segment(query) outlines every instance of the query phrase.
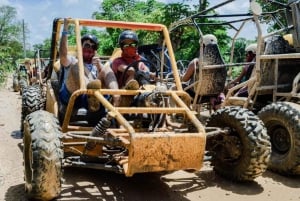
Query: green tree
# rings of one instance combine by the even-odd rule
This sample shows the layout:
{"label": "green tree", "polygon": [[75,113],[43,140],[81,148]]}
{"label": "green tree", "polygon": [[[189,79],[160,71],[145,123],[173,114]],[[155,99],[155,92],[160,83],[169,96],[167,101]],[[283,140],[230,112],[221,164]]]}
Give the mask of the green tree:
{"label": "green tree", "polygon": [[16,20],[16,13],[17,15],[16,9],[10,6],[0,6],[0,62],[0,73],[1,71],[0,77],[1,75],[0,82],[6,75],[6,73],[12,70],[16,64],[15,62],[22,54],[22,43],[20,43],[21,39],[21,32],[22,34],[21,27],[22,29],[21,23]]}
{"label": "green tree", "polygon": [[259,2],[261,6],[264,13],[278,11],[274,16],[274,12],[272,15],[276,18],[272,18],[271,15],[268,15],[263,18],[263,21],[268,24],[268,31],[273,31],[282,28],[287,25],[286,15],[286,11],[284,9],[288,2],[288,0],[277,0],[275,1],[279,3],[270,2],[265,0],[260,0],[256,1]]}
{"label": "green tree", "polygon": [[[125,0],[104,0],[98,9],[101,11],[95,11],[92,16],[92,17],[96,19],[115,20],[142,22],[151,22],[160,23],[163,16],[162,7],[163,9],[164,4],[153,0],[142,1],[130,0],[131,1]],[[99,52],[106,54],[110,54],[117,45],[118,37],[121,31],[122,30],[109,29],[105,31],[107,32],[100,33],[101,46]],[[149,36],[149,34],[146,38],[146,33],[138,32],[141,40],[142,41],[147,39],[147,43],[154,42],[158,37]]]}
{"label": "green tree", "polygon": [[16,12],[15,8],[14,8],[10,6],[1,6],[0,9],[0,43],[1,45],[6,44],[11,41],[14,41],[19,40],[22,32],[21,31],[20,23],[15,20],[17,12]]}
{"label": "green tree", "polygon": [[[199,41],[200,34],[198,28],[200,29],[203,34],[214,34],[218,39],[218,43],[221,50],[222,55],[226,55],[225,53],[228,51],[230,38],[228,36],[227,31],[225,26],[219,25],[207,26],[202,24],[215,23],[219,21],[203,17],[196,17],[201,12],[205,11],[209,7],[209,2],[205,0],[199,0],[199,5],[193,5],[192,10],[190,6],[186,7],[187,12],[180,11],[180,13],[186,13],[180,17],[182,18],[172,21],[178,21],[174,24],[178,23],[178,27],[171,31],[171,38],[173,42],[174,49],[176,50],[176,58],[182,60],[190,60],[194,58],[199,56],[199,50],[200,46]],[[215,14],[215,10],[211,10],[211,11],[203,13],[201,14]],[[167,5],[166,8],[166,12],[168,13],[170,9],[167,7],[173,5]],[[191,22],[191,16],[195,17],[193,23]],[[185,7],[180,6],[182,10]],[[168,14],[171,16],[174,14]],[[190,19],[188,22],[187,19]]]}
{"label": "green tree", "polygon": [[[166,25],[167,27],[174,22],[192,15],[196,13],[201,9],[206,9],[208,2],[200,0],[198,5],[192,5],[192,6],[182,3],[174,3],[166,4],[153,0],[141,1],[133,0],[129,1],[121,0],[104,0],[97,11],[93,13],[93,18],[98,19],[133,21],[156,23],[160,23]],[[171,39],[176,53],[176,57],[182,59],[190,59],[196,56],[199,48],[199,35],[195,27],[184,27],[177,30],[171,34]],[[100,40],[103,45],[99,48],[106,48],[99,51],[103,52],[112,52],[113,48],[116,47],[120,30],[107,30],[110,37],[105,36]],[[145,43],[155,43],[157,40],[157,36],[145,35],[147,33],[142,33],[138,32],[141,41]],[[213,32],[220,36],[221,42],[225,37],[226,33],[223,27],[223,31],[216,29]]]}

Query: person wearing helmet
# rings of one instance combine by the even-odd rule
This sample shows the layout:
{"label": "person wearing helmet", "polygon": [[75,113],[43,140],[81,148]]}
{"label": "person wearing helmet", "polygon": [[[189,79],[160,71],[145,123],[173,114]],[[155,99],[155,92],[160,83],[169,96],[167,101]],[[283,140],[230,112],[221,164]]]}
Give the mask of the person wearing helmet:
{"label": "person wearing helmet", "polygon": [[[126,30],[120,33],[118,40],[118,43],[122,51],[121,56],[116,58],[112,62],[111,67],[117,79],[119,88],[123,88],[127,90],[135,90],[139,89],[140,85],[143,85],[146,79],[140,79],[140,83],[135,79],[136,75],[142,75],[143,73],[143,78],[147,78],[155,80],[156,75],[150,71],[148,67],[142,62],[136,62],[142,59],[138,52],[138,46],[139,40],[137,35],[134,31],[130,30]],[[134,96],[122,96],[120,106],[130,106],[133,102]],[[136,72],[134,66],[130,66],[133,65],[140,71]]]}
{"label": "person wearing helmet", "polygon": [[[252,71],[255,65],[253,64],[248,64],[250,65],[245,65],[239,75],[233,80],[227,84],[226,88],[229,89],[238,84],[242,82],[246,81],[251,77]],[[248,62],[255,62],[256,58],[256,56],[257,44],[250,44],[245,48],[246,56],[245,61]],[[242,94],[241,92],[240,94]]]}
{"label": "person wearing helmet", "polygon": [[[187,87],[199,79],[198,76],[198,74],[195,74],[196,71],[199,66],[199,58],[194,58],[193,60],[189,62],[187,69],[183,76],[181,78],[182,83],[183,81],[182,87],[185,88]],[[203,48],[211,44],[213,44],[217,45],[218,43],[218,41],[215,35],[211,34],[205,34],[199,41],[199,43],[203,42]],[[220,93],[218,96],[214,97],[210,97],[211,106],[212,105],[214,110],[218,109],[218,108],[223,100],[225,99],[225,97],[223,93]],[[193,99],[195,96],[195,94],[194,87],[192,87],[186,90],[186,91]]]}
{"label": "person wearing helmet", "polygon": [[[122,51],[121,56],[113,60],[112,65],[112,69],[117,77],[119,88],[122,88],[135,90],[139,88],[139,84],[135,79],[135,75],[136,73],[134,67],[130,67],[126,72],[126,74],[124,74],[125,71],[130,64],[132,64],[137,61],[141,60],[142,58],[138,53],[138,46],[139,40],[137,35],[134,31],[130,30],[124,30],[119,36],[118,43]],[[142,62],[138,62],[137,64],[139,70],[149,74],[149,76],[153,78],[155,77],[155,73],[151,73],[146,65]]]}
{"label": "person wearing helmet", "polygon": [[[184,82],[188,82],[189,80],[193,79],[193,76],[196,69],[199,64],[199,58],[194,58],[188,65],[187,69],[184,75],[182,76],[181,81]],[[204,48],[209,44],[217,44],[217,38],[212,34],[206,34],[205,36],[204,34],[202,41],[203,39],[203,44]],[[191,92],[189,93],[193,93],[195,92]],[[200,40],[199,42],[201,42]]]}
{"label": "person wearing helmet", "polygon": [[[82,47],[82,53],[84,65],[88,73],[93,79],[96,79],[97,77],[98,70],[102,68],[102,65],[100,59],[96,58],[93,62],[93,57],[94,57],[98,48],[99,43],[97,38],[90,34],[86,34],[88,35],[84,35],[81,39]],[[74,56],[68,55],[67,42],[67,34],[66,28],[63,32],[60,45],[60,62],[62,66],[67,67],[71,65],[75,65],[78,61]]]}
{"label": "person wearing helmet", "polygon": [[[84,66],[85,81],[88,88],[101,88],[118,89],[118,86],[116,78],[113,72],[109,66],[103,66],[99,57],[95,57],[97,50],[99,46],[99,42],[95,35],[87,34],[81,37],[82,50],[82,54]],[[65,19],[60,44],[59,54],[60,64],[63,68],[62,69],[63,79],[60,91],[59,92],[59,99],[63,106],[66,106],[72,93],[80,88],[78,80],[79,80],[79,75],[78,60],[75,56],[68,54],[68,44],[67,40],[68,28],[68,21],[69,20]],[[98,102],[91,99],[85,95],[83,95],[75,101],[75,107],[80,108],[87,108],[91,112],[95,112],[99,109],[104,109],[104,107],[101,107],[99,101]],[[113,95],[113,103],[116,107],[119,103],[120,95]]]}

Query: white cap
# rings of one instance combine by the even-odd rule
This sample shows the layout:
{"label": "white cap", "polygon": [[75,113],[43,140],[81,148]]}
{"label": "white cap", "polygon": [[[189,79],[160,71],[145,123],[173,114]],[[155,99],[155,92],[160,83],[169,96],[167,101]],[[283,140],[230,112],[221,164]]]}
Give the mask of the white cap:
{"label": "white cap", "polygon": [[217,38],[212,34],[207,34],[203,36],[203,41],[204,45],[213,44],[217,44]]}
{"label": "white cap", "polygon": [[257,44],[256,43],[248,45],[245,49],[246,52],[250,52],[250,51],[254,54],[256,54],[257,46]]}

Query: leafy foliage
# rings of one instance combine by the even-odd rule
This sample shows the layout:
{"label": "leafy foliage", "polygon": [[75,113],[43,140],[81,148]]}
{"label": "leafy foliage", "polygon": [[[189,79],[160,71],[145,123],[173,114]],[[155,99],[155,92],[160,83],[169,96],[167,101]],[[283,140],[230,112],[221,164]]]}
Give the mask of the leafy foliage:
{"label": "leafy foliage", "polygon": [[13,70],[16,65],[16,60],[21,57],[23,48],[22,49],[22,44],[19,42],[21,37],[21,27],[22,29],[21,23],[15,20],[17,14],[16,9],[10,6],[0,6],[0,82],[3,82],[6,76],[7,72],[11,72]]}
{"label": "leafy foliage", "polygon": [[287,24],[286,17],[286,13],[284,9],[286,7],[283,5],[287,5],[288,1],[289,0],[276,0],[277,3],[267,0],[258,0],[258,1],[262,7],[263,12],[271,12],[278,11],[275,15],[273,14],[274,17],[276,17],[276,19],[271,17],[271,15],[265,17],[263,20],[264,21],[269,24],[268,31],[272,31],[285,27]]}
{"label": "leafy foliage", "polygon": [[[93,18],[99,19],[116,20],[130,21],[147,22],[165,24],[167,27],[174,22],[181,19],[192,15],[196,13],[200,10],[200,6],[196,5],[192,6],[181,3],[176,3],[164,4],[154,0],[140,1],[133,0],[129,1],[109,0],[104,0],[100,7],[100,11],[93,13]],[[190,60],[193,58],[198,56],[199,44],[199,35],[196,27],[182,27],[171,34],[171,40],[173,43],[173,47],[175,51],[176,58],[183,60]],[[111,31],[107,30],[110,35],[110,37],[105,36],[100,38],[101,44],[99,52],[103,53],[112,53],[113,48],[117,46],[117,41],[121,30],[115,30]],[[220,45],[227,47],[227,34],[225,28],[220,26],[218,27],[212,27],[213,31],[208,28],[204,28],[204,32],[215,34],[220,40]],[[138,32],[138,34],[142,44],[148,43],[157,43],[157,36],[148,35]],[[208,4],[206,0],[201,5],[201,9],[205,9]],[[222,49],[224,53],[226,49]]]}

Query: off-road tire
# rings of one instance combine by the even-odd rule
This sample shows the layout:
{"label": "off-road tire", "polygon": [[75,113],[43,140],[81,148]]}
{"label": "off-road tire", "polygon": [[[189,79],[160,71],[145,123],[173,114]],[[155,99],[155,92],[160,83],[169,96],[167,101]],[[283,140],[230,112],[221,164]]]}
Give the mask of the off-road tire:
{"label": "off-road tire", "polygon": [[13,75],[13,91],[15,92],[19,92],[20,91],[20,87],[19,82],[17,75]]}
{"label": "off-road tire", "polygon": [[38,110],[43,110],[45,106],[42,90],[38,85],[34,85],[32,86],[28,86],[23,89],[22,98],[21,118],[21,132],[23,132],[23,122],[26,116],[31,113]]}
{"label": "off-road tire", "polygon": [[[254,113],[244,108],[238,107],[225,107],[214,112],[207,122],[207,126],[210,127],[229,128],[229,134],[220,135],[207,142],[207,146],[206,148],[212,156],[211,163],[217,173],[229,179],[237,181],[251,181],[265,172],[269,161],[271,149],[271,145],[267,131],[262,122]],[[229,153],[230,157],[224,155],[223,153]],[[228,144],[225,144],[225,139],[227,139]]]}
{"label": "off-road tire", "polygon": [[25,190],[27,195],[30,199],[41,200],[51,200],[59,195],[61,191],[62,169],[63,150],[62,143],[60,139],[62,135],[60,127],[57,118],[52,114],[46,111],[40,110],[29,114],[25,119],[24,136],[23,140],[24,144],[24,148],[23,152],[24,156],[25,178]]}
{"label": "off-road tire", "polygon": [[300,174],[300,124],[299,120],[300,116],[300,107],[298,104],[286,102],[277,102],[266,106],[258,113],[258,115],[264,123],[267,129],[268,134],[270,137],[272,152],[270,161],[269,165],[269,169],[275,172],[285,175],[293,175]]}
{"label": "off-road tire", "polygon": [[41,93],[41,97],[40,108],[44,110],[46,109],[46,105],[47,93],[47,87],[44,85],[42,85],[36,84],[36,87],[40,87]]}
{"label": "off-road tire", "polygon": [[25,78],[21,78],[19,81],[20,93],[20,95],[22,95],[25,88],[29,86],[27,80]]}

